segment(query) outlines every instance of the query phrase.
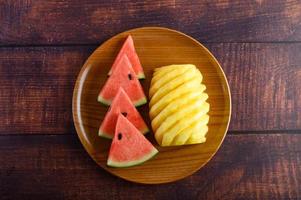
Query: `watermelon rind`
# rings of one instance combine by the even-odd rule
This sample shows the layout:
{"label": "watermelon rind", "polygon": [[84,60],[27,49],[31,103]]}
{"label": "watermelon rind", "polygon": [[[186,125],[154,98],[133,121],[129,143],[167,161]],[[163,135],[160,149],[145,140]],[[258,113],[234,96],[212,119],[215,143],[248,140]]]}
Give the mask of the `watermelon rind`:
{"label": "watermelon rind", "polygon": [[137,77],[139,79],[145,79],[145,74],[142,72],[138,74]]}
{"label": "watermelon rind", "polygon": [[144,135],[149,132],[149,131],[148,127],[145,127],[145,129],[141,131],[140,132]]}
{"label": "watermelon rind", "polygon": [[147,103],[147,101],[146,97],[141,98],[140,100],[136,101],[133,103],[135,106],[136,107],[143,105]]}
{"label": "watermelon rind", "polygon": [[113,138],[112,135],[110,135],[106,133],[101,130],[99,130],[98,135],[104,138],[108,139],[112,139]]}
{"label": "watermelon rind", "polygon": [[112,101],[107,100],[103,98],[101,98],[103,97],[99,95],[97,101],[98,99],[98,102],[102,103],[107,106],[110,106],[112,102]]}
{"label": "watermelon rind", "polygon": [[143,163],[154,157],[158,152],[158,150],[154,148],[153,149],[149,154],[148,154],[137,160],[130,161],[126,162],[120,162],[111,160],[113,159],[108,159],[107,164],[108,166],[113,167],[121,168],[124,167],[129,167],[138,165]]}

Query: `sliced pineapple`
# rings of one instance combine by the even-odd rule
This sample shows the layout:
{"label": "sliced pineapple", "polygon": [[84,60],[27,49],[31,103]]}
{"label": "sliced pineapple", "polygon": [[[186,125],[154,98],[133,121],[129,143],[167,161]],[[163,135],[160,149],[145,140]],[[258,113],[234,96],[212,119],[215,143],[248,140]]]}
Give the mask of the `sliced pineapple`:
{"label": "sliced pineapple", "polygon": [[208,96],[206,93],[202,93],[201,91],[194,91],[196,92],[191,92],[184,95],[180,98],[176,99],[173,101],[169,103],[169,105],[164,108],[152,121],[152,127],[155,132],[162,122],[163,123],[166,118],[178,110],[182,109],[184,107],[189,104],[193,101],[199,97],[201,100],[200,104],[207,100]]}
{"label": "sliced pineapple", "polygon": [[[195,134],[194,132],[186,142],[186,144],[194,144],[203,143],[207,140],[206,139],[205,135],[201,134],[197,134],[197,132],[195,132]],[[205,132],[202,132],[206,134],[208,131],[208,126],[205,126]]]}
{"label": "sliced pineapple", "polygon": [[[205,142],[206,140],[205,136],[208,130],[208,126],[207,125],[203,125],[203,122],[201,121],[197,121],[192,125],[188,127],[179,133],[173,140],[171,144],[172,145],[177,145],[194,144],[190,142],[189,144],[188,140],[192,138],[190,137],[193,135],[197,135],[201,138],[204,138],[203,142]],[[198,142],[201,143],[203,143],[202,142]]]}
{"label": "sliced pineapple", "polygon": [[152,80],[151,85],[149,92],[149,95],[151,99],[152,97],[156,91],[157,91],[163,86],[170,81],[177,77],[182,76],[182,74],[188,73],[186,72],[189,71],[195,71],[193,67],[182,67],[178,69],[176,69],[170,72],[159,78],[157,79],[159,80],[155,80],[155,76]]}
{"label": "sliced pineapple", "polygon": [[201,91],[202,92],[206,89],[205,85],[201,84],[200,84],[198,79],[193,79],[178,87],[166,95],[153,105],[151,106],[150,111],[150,118],[152,119],[158,115],[171,101],[177,98],[181,98],[181,96],[189,92]]}
{"label": "sliced pineapple", "polygon": [[201,137],[199,138],[192,139],[191,137],[186,143],[187,145],[190,144],[197,144],[206,142],[206,137]]}
{"label": "sliced pineapple", "polygon": [[184,67],[176,65],[172,66],[174,67],[167,66],[159,68],[157,68],[154,70],[153,77],[151,81],[151,85],[152,84],[156,82],[167,75],[168,74],[173,72],[184,68],[188,69],[189,68],[194,68],[192,67],[186,66]]}
{"label": "sliced pineapple", "polygon": [[186,82],[190,80],[195,79],[199,81],[199,85],[202,81],[202,77],[197,75],[195,72],[197,71],[196,69],[185,72],[182,76],[180,76],[170,81],[161,87],[152,97],[149,104],[150,104],[150,106],[154,105],[159,100],[166,95],[179,86],[186,83]]}
{"label": "sliced pineapple", "polygon": [[202,115],[204,114],[199,111],[201,110],[196,110],[191,116],[183,118],[183,120],[179,121],[176,126],[173,126],[172,128],[165,132],[162,139],[159,137],[157,138],[155,133],[156,140],[160,142],[161,140],[161,146],[170,146],[174,138],[183,130],[188,127],[193,123],[199,120],[200,121],[202,121],[204,125],[208,123],[209,119],[209,116],[207,115]]}
{"label": "sliced pineapple", "polygon": [[149,114],[152,121],[152,126],[157,142],[162,146],[179,145],[201,143],[206,141],[206,134],[208,131],[208,126],[209,118],[208,113],[210,108],[209,103],[206,102],[208,95],[203,91],[207,88],[202,83],[203,76],[198,69],[193,65],[188,64],[186,65],[171,65],[155,69],[151,82],[151,86],[149,91],[150,101],[150,112]]}
{"label": "sliced pineapple", "polygon": [[188,118],[193,115],[205,115],[209,110],[209,104],[205,102],[205,103],[201,104],[202,101],[200,97],[199,99],[197,99],[190,104],[184,107],[168,117],[164,121],[159,127],[156,131],[156,135],[155,135],[160,141],[162,137],[162,136],[166,134],[171,127],[178,126],[178,124],[184,121],[185,115]]}
{"label": "sliced pineapple", "polygon": [[185,64],[181,65],[171,65],[165,66],[158,68],[155,69],[154,72],[153,76],[156,77],[157,75],[162,77],[162,75],[163,77],[165,73],[166,74],[174,70],[177,70],[181,68],[197,68],[194,65],[190,64]]}

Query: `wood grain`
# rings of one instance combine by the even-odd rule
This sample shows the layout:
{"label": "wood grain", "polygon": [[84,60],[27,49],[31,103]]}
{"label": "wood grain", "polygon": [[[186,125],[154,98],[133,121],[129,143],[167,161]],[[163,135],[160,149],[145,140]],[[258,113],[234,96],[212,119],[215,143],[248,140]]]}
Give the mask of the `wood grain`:
{"label": "wood grain", "polygon": [[[206,48],[192,38],[184,34],[171,29],[154,27],[146,27],[126,31],[111,38],[95,50],[87,60],[83,66],[75,83],[72,105],[73,118],[75,127],[78,135],[83,145],[91,157],[102,167],[109,172],[130,181],[149,184],[154,184],[171,182],[182,179],[191,174],[206,164],[216,152],[221,144],[228,129],[231,113],[231,98],[228,83],[224,74],[219,64]],[[153,141],[153,133],[149,134],[149,138],[160,153],[150,160],[140,165],[124,169],[118,168],[107,167],[107,157],[111,142],[98,136],[99,124],[103,120],[109,107],[100,104],[97,100],[99,92],[107,80],[107,73],[110,69],[111,65],[125,40],[130,35],[135,39],[135,48],[141,61],[146,79],[141,82],[145,94],[149,94],[150,81],[155,68],[173,63],[179,64],[184,63],[194,64],[201,72],[203,76],[202,82],[206,87],[206,92],[209,97],[206,101],[211,105],[208,114],[210,118],[208,125],[209,130],[206,136],[206,142],[201,144],[190,145],[184,148],[180,146],[176,147],[159,147],[158,143]],[[148,116],[149,108],[147,104],[139,108],[141,114],[150,128],[150,121]]]}
{"label": "wood grain", "polygon": [[[85,1],[57,0],[53,1],[31,0],[0,0],[0,166],[0,199],[178,199],[301,199],[301,147],[301,93],[300,88],[301,82],[301,2],[297,0],[273,1],[253,0],[241,1],[235,0],[191,1],[184,0],[150,1],[133,1],[127,0],[122,2],[89,0]],[[118,33],[131,28],[150,25],[165,26],[182,31],[192,36],[206,45],[218,59],[226,73],[231,87],[233,106],[230,130],[238,134],[228,135],[217,155],[201,170],[182,181],[164,185],[147,186],[134,184],[110,175],[95,164],[84,150],[75,134],[72,121],[71,104],[72,92],[76,77],[83,63],[94,49],[105,40]],[[258,131],[269,134],[257,135]],[[11,45],[15,48],[5,48]]]}
{"label": "wood grain", "polygon": [[38,47],[34,48],[0,48],[0,77],[1,83],[0,88],[0,130],[1,134],[10,134],[14,133],[18,134],[22,133],[27,134],[58,134],[74,132],[71,109],[72,93],[76,77],[79,72],[82,65],[93,48],[77,47],[71,47],[51,48]]}
{"label": "wood grain", "polygon": [[[71,104],[72,92],[77,75],[82,65],[96,46],[74,46],[70,47],[38,47],[0,48],[0,134],[62,134],[75,133],[72,121]],[[250,44],[246,43],[213,43],[205,44],[219,60],[227,76],[230,85],[232,96],[232,117],[230,127],[231,131],[297,130],[301,128],[301,92],[299,88],[301,84],[301,44],[263,43]]]}
{"label": "wood grain", "polygon": [[224,69],[229,81],[233,103],[232,106],[233,111],[232,122],[229,129],[235,131],[246,130],[255,130],[259,131],[266,130],[301,130],[301,90],[299,89],[301,85],[301,49],[301,44],[277,44],[247,43],[243,44],[231,43],[224,43],[220,44],[209,44],[209,48],[221,63]]}
{"label": "wood grain", "polygon": [[110,175],[94,163],[85,152],[75,135],[55,136],[0,136],[0,191],[1,199],[125,199],[206,199],[210,200],[227,199],[301,199],[301,188],[301,134],[285,134],[261,135],[253,134],[249,135],[228,135],[216,156],[204,168],[193,175],[181,181],[169,184],[149,186],[131,183]]}
{"label": "wood grain", "polygon": [[203,42],[217,42],[280,41],[301,41],[301,2],[298,0],[276,0],[272,1],[254,0],[249,0],[242,2],[238,0],[190,1],[186,0],[148,1],[104,1],[92,0],[86,1],[58,0],[54,1],[34,0],[0,0],[0,45],[28,45],[51,44],[98,44],[109,38],[109,37],[125,30],[137,27],[154,25],[159,26],[164,26],[182,31],[190,35]]}

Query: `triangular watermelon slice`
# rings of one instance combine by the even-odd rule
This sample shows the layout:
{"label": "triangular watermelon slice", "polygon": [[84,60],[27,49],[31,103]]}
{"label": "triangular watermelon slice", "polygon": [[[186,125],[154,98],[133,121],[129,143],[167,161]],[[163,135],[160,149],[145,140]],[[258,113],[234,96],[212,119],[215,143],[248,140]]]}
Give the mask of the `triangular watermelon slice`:
{"label": "triangular watermelon slice", "polygon": [[118,63],[121,58],[123,55],[127,55],[128,58],[132,65],[134,71],[138,79],[144,79],[145,77],[140,61],[135,49],[133,40],[131,36],[129,35],[126,39],[113,64],[111,69],[108,74],[109,75],[111,75],[112,71],[118,66]]}
{"label": "triangular watermelon slice", "polygon": [[139,80],[138,80],[126,55],[123,55],[120,59],[118,63],[116,68],[106,82],[101,91],[98,97],[98,101],[103,103],[106,105],[111,105],[111,103],[113,99],[116,95],[120,87],[122,87],[129,97],[134,105],[137,106],[143,105],[147,102],[146,97],[140,84]]}
{"label": "triangular watermelon slice", "polygon": [[100,127],[99,132],[99,136],[105,137],[110,139],[114,137],[115,127],[116,127],[117,119],[120,113],[124,115],[140,132],[144,134],[148,132],[149,130],[142,117],[135,107],[132,103],[130,99],[122,88],[121,87],[112,102],[111,106],[109,110],[106,114],[104,119]]}
{"label": "triangular watermelon slice", "polygon": [[150,159],[159,152],[137,129],[136,129],[134,125],[129,122],[122,114],[119,114],[115,131],[115,134],[111,145],[109,154],[107,162],[107,165],[113,167],[128,167],[140,164]]}

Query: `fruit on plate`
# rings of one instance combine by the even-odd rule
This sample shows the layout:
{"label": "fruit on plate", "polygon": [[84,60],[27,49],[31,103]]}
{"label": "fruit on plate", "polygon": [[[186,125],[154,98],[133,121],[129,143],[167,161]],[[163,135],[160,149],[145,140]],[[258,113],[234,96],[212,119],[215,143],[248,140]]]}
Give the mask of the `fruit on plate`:
{"label": "fruit on plate", "polygon": [[164,84],[161,85],[161,87],[159,87],[151,98],[150,104],[151,106],[155,104],[154,103],[161,99],[161,98],[182,84],[191,80],[198,80],[200,83],[202,80],[202,76],[199,76],[197,72],[196,74],[197,69],[194,68],[194,69],[186,71],[179,76],[174,78],[175,79],[170,80]]}
{"label": "fruit on plate", "polygon": [[[189,139],[189,143],[193,144],[194,143],[202,143],[206,141],[206,139],[205,135],[208,131],[208,126],[206,125],[204,126],[202,121],[197,121],[190,126],[179,133],[174,139],[172,145],[184,145],[187,140]],[[195,137],[198,136],[200,137]]]}
{"label": "fruit on plate", "polygon": [[122,57],[122,56],[126,55],[127,56],[138,79],[144,79],[145,77],[140,61],[135,49],[133,40],[130,34],[126,39],[117,56],[114,61],[111,69],[108,74],[109,75],[111,75],[112,71],[116,68],[117,68],[119,61]]}
{"label": "fruit on plate", "polygon": [[111,105],[100,127],[99,131],[99,135],[108,138],[113,138],[116,124],[119,113],[123,114],[140,132],[144,134],[148,132],[148,128],[139,112],[137,110],[132,103],[130,99],[123,89],[124,88],[119,88],[118,92],[113,100]]}
{"label": "fruit on plate", "polygon": [[157,140],[163,143],[162,141],[162,137],[171,137],[168,139],[172,139],[179,133],[174,131],[175,130],[179,130],[180,127],[183,123],[183,125],[180,130],[180,131],[184,129],[185,128],[190,126],[194,119],[198,120],[209,111],[209,104],[207,103],[201,104],[200,101],[194,101],[191,105],[187,105],[187,106],[174,113],[167,118],[165,120],[156,131],[156,135],[155,136]]}
{"label": "fruit on plate", "polygon": [[149,91],[150,101],[150,110],[149,114],[152,121],[152,128],[154,132],[156,141],[162,146],[167,146],[191,144],[202,143],[206,141],[206,134],[208,130],[209,114],[210,106],[207,100],[209,95],[205,92],[206,86],[202,83],[203,77],[201,73],[194,65],[188,64],[182,65],[170,65],[155,69],[151,83],[151,86]]}
{"label": "fruit on plate", "polygon": [[150,159],[158,153],[158,151],[139,131],[128,119],[121,114],[119,114],[117,121],[114,138],[113,138],[109,153],[108,159],[107,161],[107,165],[113,167],[128,167],[140,164]]}
{"label": "fruit on plate", "polygon": [[119,62],[117,63],[115,68],[103,87],[98,97],[98,101],[101,102],[106,105],[111,105],[111,103],[113,99],[116,95],[120,87],[124,88],[123,89],[127,94],[135,106],[139,106],[145,104],[147,101],[141,85],[134,72],[130,62],[127,56],[128,55],[123,55],[119,60]]}
{"label": "fruit on plate", "polygon": [[195,91],[197,92],[187,94],[182,96],[182,98],[179,98],[175,100],[172,104],[170,104],[163,109],[152,121],[152,127],[154,131],[156,131],[160,125],[163,120],[164,122],[166,118],[178,110],[187,105],[196,98],[198,98],[198,96],[203,104],[208,97],[208,95],[199,91]]}
{"label": "fruit on plate", "polygon": [[178,68],[167,73],[162,74],[162,73],[157,75],[152,78],[152,82],[151,87],[149,91],[149,96],[152,97],[157,90],[161,88],[161,86],[162,86],[174,78],[179,76],[189,70],[193,69],[193,67],[189,66],[185,67]]}
{"label": "fruit on plate", "polygon": [[123,89],[124,88],[119,88],[118,92],[113,100],[108,112],[107,112],[99,130],[99,136],[100,136],[111,139],[114,137],[115,127],[116,127],[117,119],[120,113],[128,119],[140,132],[144,134],[148,132],[149,131],[147,126],[142,117],[135,107],[126,93]]}
{"label": "fruit on plate", "polygon": [[197,80],[191,80],[174,89],[152,105],[150,107],[150,118],[152,119],[156,117],[165,107],[175,100],[179,99],[180,98],[184,95],[198,91],[199,91],[203,92],[206,88],[204,85],[200,84],[201,83]]}
{"label": "fruit on plate", "polygon": [[[207,125],[209,121],[209,116],[207,115],[205,115],[201,117],[202,113],[198,112],[200,111],[198,110],[192,113],[191,112],[191,116],[185,116],[185,120],[182,120],[165,133],[164,134],[162,139],[161,140],[161,145],[164,146],[169,146],[173,141],[173,140],[178,134],[186,129],[192,124],[197,121],[201,121],[203,126]],[[186,143],[187,144],[191,144],[190,141],[189,143],[191,136]],[[195,141],[197,142],[195,143],[201,143],[199,142]],[[202,136],[204,135],[199,135]],[[198,134],[197,132],[196,134]],[[185,135],[185,132],[184,133]]]}

